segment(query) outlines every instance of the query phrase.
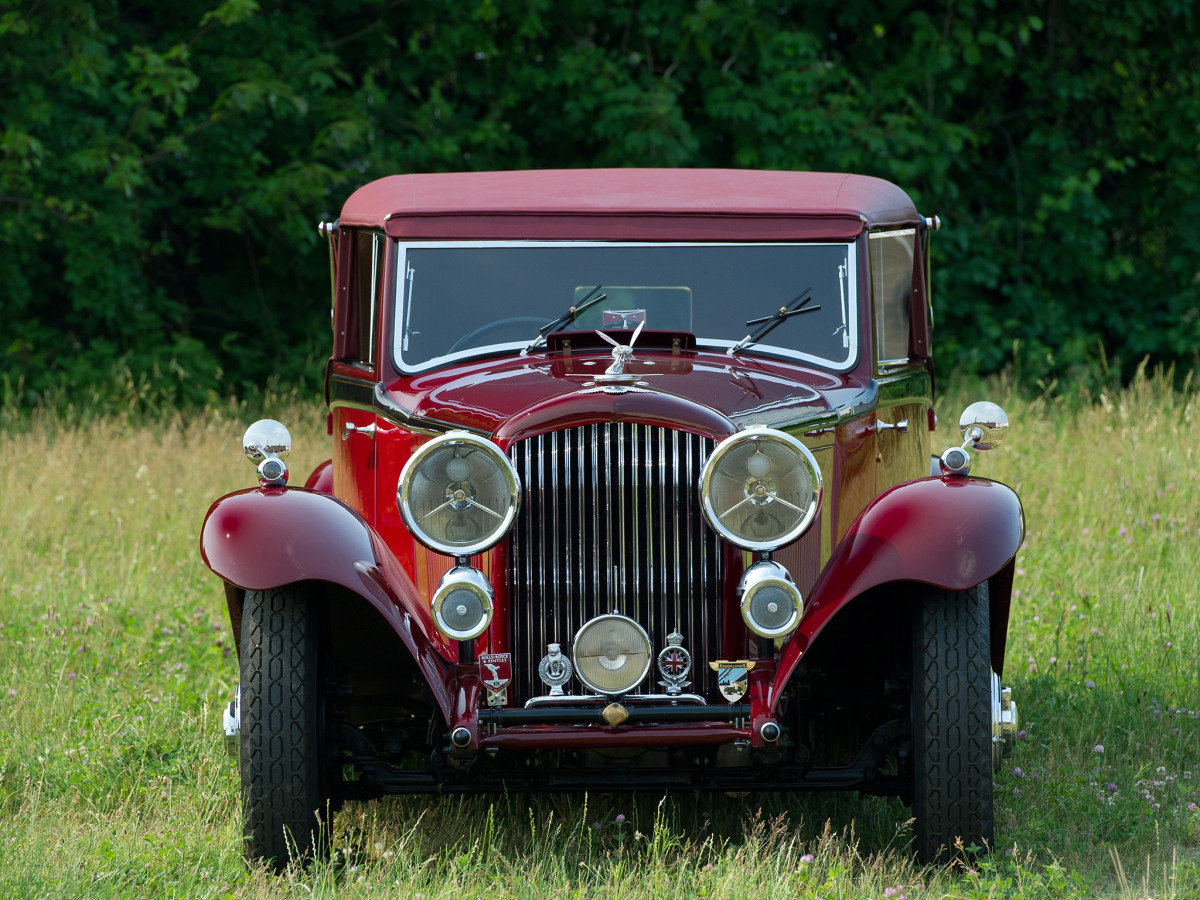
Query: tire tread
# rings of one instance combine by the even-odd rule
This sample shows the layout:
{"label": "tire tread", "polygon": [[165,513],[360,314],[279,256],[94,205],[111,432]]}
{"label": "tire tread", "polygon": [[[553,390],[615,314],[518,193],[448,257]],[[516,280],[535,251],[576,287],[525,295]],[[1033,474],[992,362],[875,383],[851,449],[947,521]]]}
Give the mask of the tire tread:
{"label": "tire tread", "polygon": [[323,803],[317,718],[319,675],[317,670],[316,627],[310,598],[293,586],[247,594],[243,615],[241,667],[242,698],[241,775],[247,857],[268,860],[279,870],[293,857],[306,857],[312,853],[319,834],[319,812]]}
{"label": "tire tread", "polygon": [[991,753],[991,673],[988,599],[986,582],[963,592],[931,588],[924,590],[914,615],[914,655],[913,704],[915,850],[923,862],[936,862],[960,847],[992,847],[994,828]]}

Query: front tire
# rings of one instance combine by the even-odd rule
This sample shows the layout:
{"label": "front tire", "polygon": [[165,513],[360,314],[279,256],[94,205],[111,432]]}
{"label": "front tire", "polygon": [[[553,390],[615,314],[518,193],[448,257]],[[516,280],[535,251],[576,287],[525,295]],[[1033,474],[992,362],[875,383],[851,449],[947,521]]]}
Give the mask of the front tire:
{"label": "front tire", "polygon": [[306,590],[295,585],[247,594],[243,611],[240,663],[241,695],[240,765],[244,819],[245,853],[249,860],[261,859],[280,872],[290,861],[310,858],[323,850],[321,816],[326,814],[329,796],[320,664],[320,629],[314,601]]}
{"label": "front tire", "polygon": [[991,677],[988,594],[986,582],[962,592],[924,586],[918,594],[914,616],[912,697],[914,846],[920,862],[933,864],[973,846],[990,851],[994,834],[991,744]]}

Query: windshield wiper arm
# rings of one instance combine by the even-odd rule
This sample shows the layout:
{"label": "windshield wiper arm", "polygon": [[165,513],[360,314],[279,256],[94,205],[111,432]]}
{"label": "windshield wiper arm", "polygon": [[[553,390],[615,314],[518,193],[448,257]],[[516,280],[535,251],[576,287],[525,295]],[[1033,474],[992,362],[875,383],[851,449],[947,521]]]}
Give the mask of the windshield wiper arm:
{"label": "windshield wiper arm", "polygon": [[603,286],[598,283],[581,302],[568,308],[566,312],[541,328],[537,336],[521,351],[520,355],[525,356],[544,340],[547,334],[559,329],[571,322],[574,318],[591,306],[606,299],[607,293],[598,293]]}
{"label": "windshield wiper arm", "polygon": [[725,352],[731,356],[746,346],[759,341],[781,323],[792,316],[820,310],[820,306],[809,306],[811,290],[811,286],[803,291],[787,305],[782,307],[772,315],[749,320],[745,322],[747,326],[762,325],[758,330],[751,333]]}

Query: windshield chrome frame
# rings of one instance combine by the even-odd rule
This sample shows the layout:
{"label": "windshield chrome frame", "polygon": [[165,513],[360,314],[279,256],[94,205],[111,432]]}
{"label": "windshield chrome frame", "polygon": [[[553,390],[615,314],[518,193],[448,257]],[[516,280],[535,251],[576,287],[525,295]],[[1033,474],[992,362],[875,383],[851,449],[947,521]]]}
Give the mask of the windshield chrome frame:
{"label": "windshield chrome frame", "polygon": [[[476,347],[433,358],[418,365],[405,364],[402,347],[411,279],[407,277],[407,251],[409,247],[459,249],[463,248],[542,247],[755,247],[788,246],[841,247],[847,248],[847,271],[845,281],[846,325],[849,341],[844,361],[836,361],[769,343],[752,343],[728,359],[746,356],[782,359],[814,366],[823,370],[838,373],[850,372],[858,364],[860,349],[858,275],[858,242],[853,239],[845,241],[624,241],[575,240],[458,240],[398,241],[396,246],[392,311],[390,319],[392,363],[397,372],[407,375],[414,375],[481,357],[510,354],[516,357],[533,336],[526,340]],[[728,339],[709,337],[696,334],[696,349],[724,353],[741,341],[744,335],[732,336]]]}

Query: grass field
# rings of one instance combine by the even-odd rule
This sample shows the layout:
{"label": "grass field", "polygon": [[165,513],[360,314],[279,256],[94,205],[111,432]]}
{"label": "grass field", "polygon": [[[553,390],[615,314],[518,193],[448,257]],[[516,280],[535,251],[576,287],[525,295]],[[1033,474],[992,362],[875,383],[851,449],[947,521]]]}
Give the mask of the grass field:
{"label": "grass field", "polygon": [[[1200,897],[1200,589],[1200,410],[1194,394],[1145,377],[1123,394],[1084,401],[1074,397],[1022,397],[1000,385],[989,392],[1007,408],[1014,424],[1006,446],[977,460],[976,473],[1011,483],[1023,497],[1029,531],[1019,562],[1006,672],[1022,714],[1024,733],[1006,772],[997,778],[997,853],[973,864],[922,870],[909,860],[907,811],[897,801],[841,796],[501,798],[496,801],[405,799],[350,805],[333,822],[334,861],[275,879],[241,861],[235,763],[224,754],[218,705],[237,679],[222,590],[197,556],[198,527],[213,497],[253,483],[253,470],[239,450],[246,417],[231,409],[140,426],[112,418],[67,426],[47,416],[3,418],[0,452],[0,897],[623,897],[1160,897]],[[277,415],[294,428],[293,481],[326,455],[323,411],[294,404]],[[940,401],[942,420],[955,422],[965,395]]]}

